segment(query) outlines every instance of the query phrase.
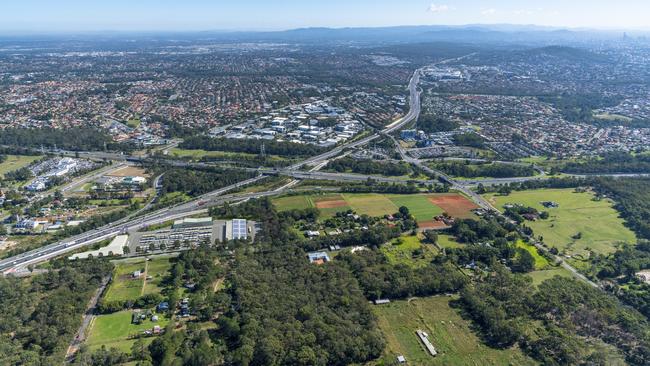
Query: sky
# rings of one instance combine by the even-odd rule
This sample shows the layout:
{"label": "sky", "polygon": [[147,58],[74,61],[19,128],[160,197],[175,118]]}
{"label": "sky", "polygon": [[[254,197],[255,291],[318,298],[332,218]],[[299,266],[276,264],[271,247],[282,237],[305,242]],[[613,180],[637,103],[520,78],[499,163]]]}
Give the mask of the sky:
{"label": "sky", "polygon": [[0,31],[27,32],[112,31],[186,31],[209,30],[280,30],[307,27],[365,27],[409,25],[519,24],[529,24],[578,28],[631,29],[650,29],[650,1],[646,0],[438,0],[432,1],[418,0],[50,0],[0,0]]}

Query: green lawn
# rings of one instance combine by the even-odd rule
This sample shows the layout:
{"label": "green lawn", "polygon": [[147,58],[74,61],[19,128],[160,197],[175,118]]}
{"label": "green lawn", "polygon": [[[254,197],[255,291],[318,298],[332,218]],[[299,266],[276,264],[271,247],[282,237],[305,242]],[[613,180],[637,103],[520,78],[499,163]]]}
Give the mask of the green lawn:
{"label": "green lawn", "polygon": [[533,280],[533,285],[537,286],[547,279],[550,279],[556,276],[567,277],[567,278],[572,277],[572,274],[567,270],[562,267],[557,267],[559,268],[551,269],[534,271],[527,274],[526,275],[530,276]]}
{"label": "green lawn", "polygon": [[359,214],[366,214],[370,216],[381,216],[394,213],[398,211],[398,207],[386,196],[381,194],[344,194],[343,197],[348,202],[349,206]]}
{"label": "green lawn", "polygon": [[[260,156],[256,154],[239,153],[220,151],[210,151],[198,149],[196,150],[182,149],[178,148],[174,148],[170,150],[170,155],[174,157],[185,158],[190,158],[194,160],[199,160],[204,157],[216,158],[225,159],[231,158],[235,159],[239,157],[250,158],[252,159]],[[266,157],[273,161],[284,161],[289,160],[282,157],[274,155]]]}
{"label": "green lawn", "polygon": [[143,293],[145,294],[158,293],[162,291],[161,283],[168,274],[170,269],[172,265],[169,258],[165,257],[157,257],[148,262],[147,267],[147,276],[151,276],[153,278],[150,280],[146,280]]}
{"label": "green lawn", "polygon": [[427,221],[431,221],[434,217],[442,214],[443,210],[439,207],[431,203],[426,195],[392,195],[388,198],[398,207],[404,206],[409,208],[410,212],[418,222]]}
{"label": "green lawn", "polygon": [[34,156],[12,155],[6,155],[6,160],[0,164],[0,176],[4,177],[4,174],[16,170],[20,169],[29,165],[35,161],[41,158],[43,156]]}
{"label": "green lawn", "polygon": [[[121,311],[116,313],[97,316],[93,322],[86,343],[91,350],[97,349],[104,345],[109,349],[114,347],[124,352],[129,352],[132,345],[135,341],[134,339],[128,339],[130,335],[139,334],[147,330],[152,329],[154,325],[159,325],[163,328],[169,323],[169,319],[159,315],[160,319],[156,322],[152,322],[149,318],[139,325],[131,324],[132,311]],[[145,338],[150,343],[154,338]]]}
{"label": "green lawn", "polygon": [[[390,243],[386,244],[381,247],[381,251],[385,254],[389,261],[394,264],[404,264],[415,267],[422,267],[427,266],[435,255],[435,249],[430,245],[426,245],[422,244],[418,236],[405,236],[394,240]],[[420,251],[420,253],[416,253],[416,251]]]}
{"label": "green lawn", "polygon": [[300,210],[308,208],[314,207],[312,200],[310,196],[302,195],[295,196],[290,196],[282,197],[272,200],[279,212],[280,211],[287,211],[296,209]]}
{"label": "green lawn", "polygon": [[182,192],[172,192],[166,194],[159,198],[158,205],[165,206],[173,206],[171,205],[182,203],[191,200],[190,196]]}
{"label": "green lawn", "polygon": [[127,126],[132,127],[130,128],[136,129],[140,126],[141,122],[142,121],[138,118],[133,118],[131,119],[130,119],[126,122]]}
{"label": "green lawn", "polygon": [[[536,236],[543,236],[545,242],[551,247],[556,247],[568,255],[587,255],[587,249],[591,249],[597,253],[607,254],[615,251],[616,244],[623,242],[632,243],[636,241],[635,234],[623,225],[623,221],[613,207],[613,203],[608,200],[595,201],[593,193],[574,193],[574,189],[544,189],[538,190],[515,192],[508,196],[486,195],[486,198],[500,207],[509,203],[518,203],[535,208],[541,211],[548,211],[550,215],[549,219],[525,223],[533,229]],[[554,201],[560,204],[558,208],[545,209],[540,203],[542,201]],[[582,234],[580,238],[573,239],[578,233]]]}
{"label": "green lawn", "polygon": [[538,270],[544,269],[550,265],[547,259],[538,253],[537,249],[535,246],[527,244],[520,240],[516,243],[516,247],[525,249],[532,255],[535,260],[535,269]]}
{"label": "green lawn", "polygon": [[442,248],[461,248],[465,247],[465,245],[457,242],[454,238],[453,236],[443,234],[439,234],[437,244]]}
{"label": "green lawn", "polygon": [[105,301],[130,300],[135,300],[141,296],[144,282],[144,275],[137,279],[133,278],[131,274],[136,270],[144,271],[145,267],[145,260],[143,259],[136,262],[123,262],[116,265],[111,283],[104,297]]}
{"label": "green lawn", "polygon": [[[387,359],[394,361],[398,355],[404,355],[409,365],[532,365],[537,364],[517,349],[498,350],[490,348],[482,343],[470,328],[470,322],[462,318],[457,311],[449,306],[450,297],[431,297],[415,299],[409,302],[405,301],[395,301],[386,305],[373,306],[373,311],[377,315],[380,328],[384,334],[387,344],[385,350],[385,355]],[[429,334],[429,339],[439,354],[434,358],[426,352],[415,333],[419,329],[423,330]]]}

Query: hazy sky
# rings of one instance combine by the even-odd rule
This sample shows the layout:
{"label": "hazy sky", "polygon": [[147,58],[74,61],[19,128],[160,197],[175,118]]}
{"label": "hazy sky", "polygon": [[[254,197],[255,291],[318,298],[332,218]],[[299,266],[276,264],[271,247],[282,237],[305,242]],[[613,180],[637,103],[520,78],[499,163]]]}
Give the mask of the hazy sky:
{"label": "hazy sky", "polygon": [[37,31],[141,30],[270,30],[303,27],[326,27],[455,24],[497,23],[530,24],[576,27],[619,28],[637,28],[650,29],[650,0],[437,0],[433,2],[416,0],[138,0],[0,0],[0,31]]}

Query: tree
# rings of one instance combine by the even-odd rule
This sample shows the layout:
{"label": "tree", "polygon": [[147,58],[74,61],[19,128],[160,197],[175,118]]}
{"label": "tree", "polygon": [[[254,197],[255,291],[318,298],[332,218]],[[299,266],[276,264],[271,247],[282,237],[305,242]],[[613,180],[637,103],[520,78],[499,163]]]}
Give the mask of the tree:
{"label": "tree", "polygon": [[129,246],[127,246],[129,245],[125,246],[121,249],[123,249],[123,254],[127,255],[130,254],[131,251]]}
{"label": "tree", "polygon": [[426,230],[424,233],[426,240],[432,244],[437,244],[438,240],[438,233],[433,230]]}
{"label": "tree", "polygon": [[515,256],[512,262],[511,268],[513,272],[524,273],[530,272],[530,271],[534,270],[535,263],[535,259],[531,253],[527,250],[523,248],[517,248],[516,251]]}
{"label": "tree", "polygon": [[146,344],[144,342],[142,338],[138,338],[132,346],[131,349],[131,356],[133,360],[142,361],[152,361],[151,356]]}

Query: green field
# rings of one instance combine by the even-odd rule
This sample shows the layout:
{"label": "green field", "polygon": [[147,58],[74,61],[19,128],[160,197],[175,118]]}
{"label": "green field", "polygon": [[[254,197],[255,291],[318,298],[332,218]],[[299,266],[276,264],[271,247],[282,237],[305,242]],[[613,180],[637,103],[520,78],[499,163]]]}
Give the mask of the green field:
{"label": "green field", "polygon": [[[444,210],[431,202],[428,198],[437,196],[430,194],[396,195],[378,194],[371,193],[365,194],[357,194],[347,193],[345,194],[311,195],[287,196],[274,199],[273,202],[279,211],[283,211],[295,209],[304,209],[321,205],[320,209],[322,217],[330,217],[339,212],[346,211],[350,209],[361,215],[365,214],[371,216],[378,217],[398,212],[400,206],[406,206],[418,222],[432,221],[434,216],[442,214]],[[322,203],[337,201],[344,204],[335,207],[322,207]]]}
{"label": "green field", "polygon": [[136,129],[140,126],[141,122],[140,118],[131,118],[126,122],[127,126],[132,127],[130,128]]}
{"label": "green field", "polygon": [[[143,258],[118,262],[116,264],[111,284],[104,297],[105,301],[128,300],[135,300],[145,294],[158,293],[162,290],[161,283],[168,272],[172,265],[169,257],[156,257],[148,261]],[[141,277],[136,279],[132,277],[132,273],[138,270],[142,271]],[[151,280],[146,280],[147,276],[152,276]]]}
{"label": "green field", "polygon": [[[210,151],[198,149],[196,150],[182,149],[178,148],[174,148],[170,150],[170,155],[174,157],[183,158],[190,158],[194,160],[199,160],[204,157],[219,159],[240,158],[249,158],[251,159],[260,157],[256,154],[239,153],[220,151]],[[285,161],[290,159],[285,159],[279,156],[271,155],[266,158],[275,161]]]}
{"label": "green field", "polygon": [[288,196],[275,199],[273,201],[279,211],[287,211],[296,209],[301,210],[314,207],[313,201],[310,196],[302,195],[298,195],[294,196]]}
{"label": "green field", "polygon": [[388,198],[398,207],[405,206],[409,208],[410,212],[418,222],[427,221],[431,221],[434,217],[442,214],[443,210],[439,207],[431,203],[427,198],[429,196],[421,195],[392,195]]}
{"label": "green field", "polygon": [[162,282],[166,276],[167,276],[172,265],[170,258],[162,257],[157,257],[148,262],[147,267],[147,276],[151,276],[151,280],[147,280],[144,287],[143,294],[160,293],[162,290]]}
{"label": "green field", "polygon": [[422,244],[418,236],[404,236],[382,246],[381,250],[392,264],[404,264],[415,267],[423,267],[428,265],[436,254],[436,249],[429,245]]}
{"label": "green field", "polygon": [[[377,315],[380,328],[384,334],[387,343],[385,353],[387,359],[394,361],[398,355],[404,355],[409,365],[535,365],[534,361],[530,359],[517,349],[497,350],[482,344],[479,339],[470,328],[470,322],[462,318],[457,311],[449,306],[450,297],[430,297],[416,299],[409,301],[396,301],[386,305],[373,306],[373,311]],[[429,339],[439,354],[434,358],[427,353],[414,332],[419,329],[423,330],[429,334]]]}
{"label": "green field", "polygon": [[516,244],[516,248],[522,248],[528,251],[532,255],[535,260],[535,269],[538,270],[545,269],[550,265],[547,259],[541,255],[540,255],[535,246],[527,244],[520,240]]}
{"label": "green field", "polygon": [[371,216],[381,216],[394,213],[398,211],[398,207],[385,195],[379,194],[344,194],[343,196],[351,208],[359,214],[365,214]]}
{"label": "green field", "polygon": [[438,235],[438,239],[437,243],[439,247],[444,248],[461,248],[465,247],[465,245],[457,242],[454,238],[453,236],[442,234]]}
{"label": "green field", "polygon": [[629,122],[633,121],[633,118],[618,114],[603,113],[594,116],[596,119],[615,122],[616,121]]}
{"label": "green field", "polygon": [[527,274],[525,274],[533,279],[533,285],[537,286],[547,279],[550,279],[556,276],[567,277],[572,277],[572,274],[567,270],[561,267],[558,268],[543,270],[534,271]]}
{"label": "green field", "polygon": [[[588,192],[580,193],[574,193],[574,189],[545,189],[537,190],[514,192],[508,196],[500,196],[492,194],[485,197],[499,207],[509,203],[517,203],[535,208],[540,211],[548,211],[550,215],[549,219],[525,223],[534,230],[535,236],[543,236],[545,243],[551,247],[556,247],[568,255],[588,255],[587,249],[590,249],[597,253],[608,254],[616,250],[616,244],[623,242],[633,244],[636,240],[634,233],[623,225],[623,221],[613,207],[613,203],[608,200],[595,201],[593,194]],[[553,201],[559,203],[559,208],[546,209],[539,203],[543,201]],[[580,238],[574,239],[578,233],[582,234]]]}
{"label": "green field", "polygon": [[[93,321],[86,343],[91,350],[97,349],[104,345],[109,349],[114,347],[124,352],[130,352],[131,345],[136,341],[133,339],[129,339],[129,335],[139,334],[147,330],[152,329],[154,325],[159,325],[163,329],[170,320],[165,317],[159,315],[159,319],[156,323],[148,319],[137,325],[131,323],[132,311],[121,311],[111,314],[97,316]],[[154,338],[145,338],[145,340],[150,342]]]}
{"label": "green field", "polygon": [[16,170],[20,169],[29,165],[35,161],[41,158],[41,156],[34,156],[12,155],[6,155],[6,160],[0,164],[0,176],[4,177],[4,174]]}
{"label": "green field", "polygon": [[113,274],[112,281],[104,297],[105,301],[111,301],[134,300],[140,297],[143,291],[144,279],[144,274],[138,278],[132,278],[132,272],[139,270],[144,272],[145,266],[145,260],[143,259],[136,262],[125,262],[117,264]]}

